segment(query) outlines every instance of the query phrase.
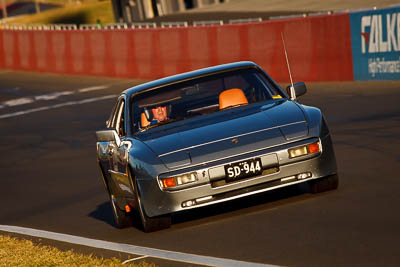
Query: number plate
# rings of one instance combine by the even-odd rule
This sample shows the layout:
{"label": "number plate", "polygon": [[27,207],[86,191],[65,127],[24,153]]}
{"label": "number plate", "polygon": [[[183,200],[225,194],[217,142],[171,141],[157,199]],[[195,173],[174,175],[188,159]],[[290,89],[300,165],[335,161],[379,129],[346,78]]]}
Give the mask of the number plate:
{"label": "number plate", "polygon": [[252,159],[227,165],[224,166],[225,170],[226,178],[227,181],[230,181],[247,177],[254,176],[258,175],[262,173],[262,166],[260,158],[254,158],[256,159]]}

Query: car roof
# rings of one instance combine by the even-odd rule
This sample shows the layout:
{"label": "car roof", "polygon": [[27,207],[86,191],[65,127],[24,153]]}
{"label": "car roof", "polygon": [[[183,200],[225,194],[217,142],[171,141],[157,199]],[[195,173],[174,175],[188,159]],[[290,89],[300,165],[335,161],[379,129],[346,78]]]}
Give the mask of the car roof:
{"label": "car roof", "polygon": [[149,82],[138,85],[129,89],[125,90],[122,94],[126,94],[128,98],[132,95],[151,88],[155,88],[166,85],[176,83],[181,81],[188,80],[202,76],[206,76],[210,74],[227,71],[235,69],[246,68],[252,68],[250,67],[261,68],[253,62],[247,61],[241,61],[243,62],[238,62],[209,67],[197,70],[170,76]]}

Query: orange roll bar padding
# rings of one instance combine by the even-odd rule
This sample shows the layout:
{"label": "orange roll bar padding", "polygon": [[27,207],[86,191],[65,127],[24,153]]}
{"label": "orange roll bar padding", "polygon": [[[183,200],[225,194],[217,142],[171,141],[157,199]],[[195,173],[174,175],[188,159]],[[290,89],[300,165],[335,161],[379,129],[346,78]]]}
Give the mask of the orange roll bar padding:
{"label": "orange roll bar padding", "polygon": [[242,90],[237,88],[233,88],[233,89],[226,90],[222,92],[219,96],[219,106],[220,110],[230,107],[234,107],[240,105],[247,105],[248,101],[245,95]]}
{"label": "orange roll bar padding", "polygon": [[150,123],[147,119],[145,113],[142,113],[141,116],[141,127],[145,127],[149,125]]}

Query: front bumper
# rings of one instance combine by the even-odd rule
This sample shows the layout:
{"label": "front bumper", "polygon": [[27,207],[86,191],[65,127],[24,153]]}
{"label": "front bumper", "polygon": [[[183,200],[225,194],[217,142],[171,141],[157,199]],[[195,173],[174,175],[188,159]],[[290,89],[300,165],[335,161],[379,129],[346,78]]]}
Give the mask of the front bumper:
{"label": "front bumper", "polygon": [[[145,211],[148,216],[152,217],[227,201],[295,184],[336,174],[337,170],[335,157],[331,139],[329,135],[321,139],[322,149],[321,153],[311,157],[300,158],[295,160],[288,160],[287,149],[293,147],[316,141],[317,138],[302,141],[270,149],[254,152],[236,157],[233,157],[222,163],[213,164],[209,166],[202,166],[198,169],[210,169],[216,166],[220,166],[230,161],[234,161],[274,154],[278,156],[279,165],[276,170],[269,172],[265,172],[259,176],[248,178],[230,183],[224,183],[218,186],[211,182],[195,186],[174,191],[163,191],[159,185],[157,179],[150,179],[138,180],[139,185]],[[305,177],[298,177],[299,174],[306,174]]]}

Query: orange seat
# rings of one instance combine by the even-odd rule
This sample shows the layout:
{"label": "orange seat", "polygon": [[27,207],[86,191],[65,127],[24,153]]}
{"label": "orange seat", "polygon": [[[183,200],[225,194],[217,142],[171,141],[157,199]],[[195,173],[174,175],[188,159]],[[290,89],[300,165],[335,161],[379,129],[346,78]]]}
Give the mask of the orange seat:
{"label": "orange seat", "polygon": [[147,119],[145,114],[144,111],[141,115],[141,127],[145,127],[149,125],[150,123]]}
{"label": "orange seat", "polygon": [[226,90],[219,94],[219,109],[221,110],[226,108],[233,107],[241,105],[247,105],[248,101],[245,95],[242,90],[237,88],[233,88],[233,89]]}

